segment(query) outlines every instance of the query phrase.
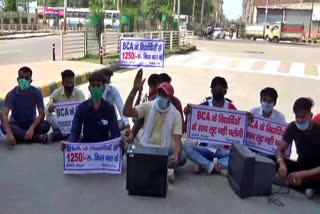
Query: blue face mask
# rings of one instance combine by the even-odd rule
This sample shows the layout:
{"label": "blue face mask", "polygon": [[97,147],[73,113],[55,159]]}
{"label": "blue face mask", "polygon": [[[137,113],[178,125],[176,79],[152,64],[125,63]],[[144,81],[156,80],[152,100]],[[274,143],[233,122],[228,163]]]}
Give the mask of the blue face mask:
{"label": "blue face mask", "polygon": [[159,109],[163,110],[167,108],[169,106],[170,102],[169,100],[160,96],[157,96],[156,101]]}
{"label": "blue face mask", "polygon": [[264,112],[268,113],[272,111],[274,106],[274,104],[273,103],[269,103],[269,104],[262,101],[261,103],[261,107],[263,111]]}
{"label": "blue face mask", "polygon": [[298,129],[302,131],[304,131],[308,129],[310,125],[310,121],[308,121],[304,123],[299,123],[295,121],[295,123]]}

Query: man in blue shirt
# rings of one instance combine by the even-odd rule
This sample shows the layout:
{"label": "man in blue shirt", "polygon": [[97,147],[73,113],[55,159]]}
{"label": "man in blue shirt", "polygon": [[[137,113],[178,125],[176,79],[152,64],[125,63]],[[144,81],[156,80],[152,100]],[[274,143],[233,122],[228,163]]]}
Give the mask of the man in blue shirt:
{"label": "man in blue shirt", "polygon": [[[18,81],[18,86],[11,90],[7,95],[5,99],[4,106],[2,113],[2,131],[7,134],[8,144],[14,146],[18,140],[18,142],[34,142],[47,143],[47,133],[50,128],[50,124],[46,121],[44,121],[44,107],[43,98],[40,90],[37,88],[30,85],[32,82],[32,70],[27,67],[23,67],[19,69],[17,81]],[[10,121],[8,119],[8,115],[11,110],[11,114]],[[36,108],[38,111],[38,116],[36,116]]]}
{"label": "man in blue shirt", "polygon": [[[78,106],[76,113],[73,120],[70,136],[68,140],[70,142],[82,142],[89,143],[100,142],[109,140],[114,139],[121,136],[117,121],[117,118],[115,112],[114,107],[103,99],[102,97],[104,89],[103,78],[101,72],[95,72],[90,75],[89,80],[89,89],[91,96],[91,98],[85,101]],[[83,137],[80,141],[80,135],[83,127]],[[62,150],[64,150],[64,144],[62,144]]]}

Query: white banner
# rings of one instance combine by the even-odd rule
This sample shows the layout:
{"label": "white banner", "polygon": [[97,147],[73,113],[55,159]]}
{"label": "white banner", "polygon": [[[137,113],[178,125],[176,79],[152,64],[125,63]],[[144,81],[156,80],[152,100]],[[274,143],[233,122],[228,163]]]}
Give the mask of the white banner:
{"label": "white banner", "polygon": [[202,142],[231,145],[232,144],[239,144],[244,145],[246,136],[247,120],[247,113],[242,111],[228,110],[217,108],[199,105],[192,105],[191,109],[191,113],[189,114],[188,121],[187,137],[191,140],[196,140]]}
{"label": "white banner", "polygon": [[71,130],[72,124],[73,119],[76,112],[77,106],[82,102],[80,101],[78,102],[74,102],[60,103],[56,103],[54,104],[57,121],[58,124],[61,132],[63,134],[70,134]]}
{"label": "white banner", "polygon": [[119,146],[119,144],[121,137],[108,141],[97,143],[66,143],[66,148],[64,152],[63,160],[64,164],[64,174],[83,174],[102,173],[117,174],[121,174],[122,164],[122,150]]}
{"label": "white banner", "polygon": [[148,67],[164,67],[165,49],[165,43],[163,39],[157,39],[135,38],[120,38],[120,48],[119,63],[120,67],[125,68]]}
{"label": "white banner", "polygon": [[[247,138],[246,143],[245,145],[250,148],[267,154],[275,154],[277,149],[280,144],[282,140],[282,138],[287,128],[288,124],[284,123],[278,123],[271,120],[266,119],[262,117],[254,117],[254,121],[249,126],[247,130]],[[287,150],[286,149],[285,155],[286,157],[290,157],[291,151],[291,144]]]}

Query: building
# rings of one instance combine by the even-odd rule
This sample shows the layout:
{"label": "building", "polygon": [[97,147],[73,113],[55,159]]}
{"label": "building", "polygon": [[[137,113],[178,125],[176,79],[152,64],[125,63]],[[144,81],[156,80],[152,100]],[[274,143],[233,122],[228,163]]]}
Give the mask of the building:
{"label": "building", "polygon": [[[247,24],[263,24],[266,17],[266,22],[270,23],[281,22],[287,24],[299,24],[304,25],[305,37],[308,37],[309,32],[310,20],[312,14],[312,25],[311,27],[312,37],[320,37],[320,0],[314,0],[314,4],[313,15],[312,12],[312,0],[243,0],[243,15],[242,20]],[[266,12],[266,8],[268,8],[267,13],[267,17],[265,16]]]}

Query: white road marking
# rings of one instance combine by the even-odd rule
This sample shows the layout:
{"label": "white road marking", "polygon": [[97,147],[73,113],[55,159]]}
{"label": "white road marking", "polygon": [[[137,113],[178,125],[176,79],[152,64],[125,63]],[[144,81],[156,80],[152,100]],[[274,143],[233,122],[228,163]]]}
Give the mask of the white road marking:
{"label": "white road marking", "polygon": [[236,68],[240,70],[248,70],[250,69],[254,62],[254,60],[246,59],[244,59],[240,61],[240,63]]}
{"label": "white road marking", "polygon": [[199,65],[207,61],[211,58],[213,57],[209,56],[204,56],[202,57],[198,57],[193,59],[186,64],[188,65],[192,65],[196,64],[194,65]]}
{"label": "white road marking", "polygon": [[268,61],[263,70],[264,73],[277,73],[280,65],[280,61]]}
{"label": "white road marking", "polygon": [[303,63],[292,63],[290,69],[289,73],[294,76],[304,76],[305,68],[305,64]]}

